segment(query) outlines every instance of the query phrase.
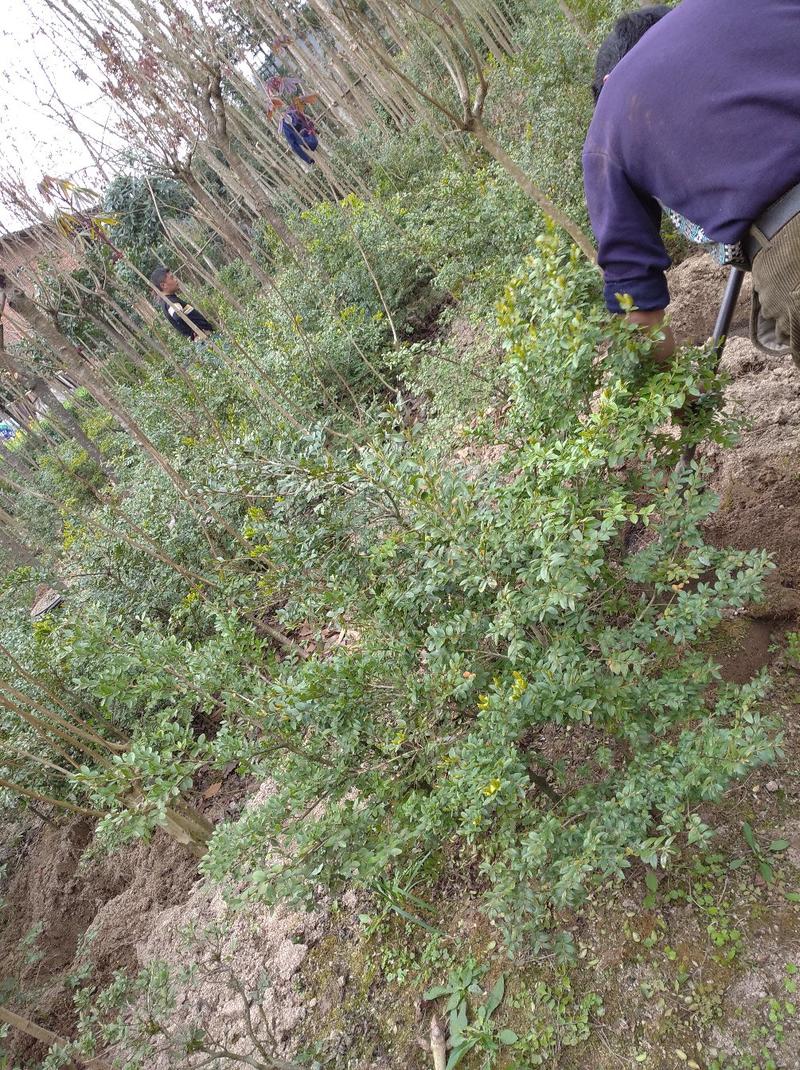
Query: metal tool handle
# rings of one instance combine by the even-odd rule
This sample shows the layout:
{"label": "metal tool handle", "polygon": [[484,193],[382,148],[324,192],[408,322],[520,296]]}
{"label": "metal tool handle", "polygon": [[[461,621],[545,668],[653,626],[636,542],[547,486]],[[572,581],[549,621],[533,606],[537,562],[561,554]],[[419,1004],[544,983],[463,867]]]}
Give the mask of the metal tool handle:
{"label": "metal tool handle", "polygon": [[729,273],[723,298],[715,325],[712,340],[716,346],[717,358],[714,368],[715,372],[719,365],[742,286],[746,272],[743,268],[733,267]]}
{"label": "metal tool handle", "polygon": [[[728,276],[724,293],[712,336],[716,357],[714,365],[714,372],[718,371],[738,299],[740,294],[746,271],[738,267],[732,267]],[[683,468],[688,468],[693,461],[697,446],[692,444],[682,453],[681,464]]]}

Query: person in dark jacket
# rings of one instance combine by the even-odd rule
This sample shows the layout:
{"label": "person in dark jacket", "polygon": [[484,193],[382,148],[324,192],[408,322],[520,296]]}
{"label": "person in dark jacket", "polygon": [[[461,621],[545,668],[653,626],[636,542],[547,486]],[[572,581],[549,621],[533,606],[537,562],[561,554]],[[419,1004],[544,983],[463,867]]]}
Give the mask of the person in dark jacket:
{"label": "person in dark jacket", "polygon": [[[796,72],[800,43],[800,17],[797,0],[685,0],[649,26],[619,60],[608,72],[598,71],[597,105],[583,152],[585,187],[591,221],[599,245],[598,260],[604,274],[606,303],[613,312],[624,311],[619,298],[628,294],[635,307],[629,318],[648,327],[661,324],[670,299],[664,272],[670,262],[659,233],[662,213],[666,212],[681,232],[706,247],[722,263],[752,268],[754,291],[750,333],[757,346],[770,352],[789,351],[800,364],[800,80]],[[669,357],[675,346],[668,330],[660,356]]]}
{"label": "person in dark jacket", "polygon": [[158,267],[152,272],[151,281],[161,295],[161,303],[164,314],[174,329],[182,335],[195,341],[201,340],[216,330],[215,326],[197,309],[179,295],[180,281],[166,267]]}
{"label": "person in dark jacket", "polygon": [[293,152],[306,162],[313,165],[315,161],[309,153],[316,151],[318,144],[318,138],[312,121],[296,107],[288,110],[282,120],[281,125],[282,132]]}

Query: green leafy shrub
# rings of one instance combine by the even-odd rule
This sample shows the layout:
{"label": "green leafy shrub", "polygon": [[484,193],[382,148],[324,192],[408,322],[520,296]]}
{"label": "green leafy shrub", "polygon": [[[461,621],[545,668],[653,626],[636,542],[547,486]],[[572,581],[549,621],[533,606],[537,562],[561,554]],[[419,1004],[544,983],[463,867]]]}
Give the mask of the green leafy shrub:
{"label": "green leafy shrub", "polygon": [[[312,897],[317,884],[369,883],[426,852],[441,852],[455,868],[478,866],[486,910],[513,947],[524,937],[538,949],[548,945],[553,910],[579,903],[593,882],[622,875],[634,859],[665,866],[683,841],[706,841],[712,834],[692,808],[719,799],[730,781],[776,753],[771,724],[757,712],[767,681],[727,685],[699,645],[726,613],[756,596],[767,564],[764,554],[715,549],[703,540],[701,524],[716,505],[698,473],[673,472],[682,444],[669,429],[670,414],[709,381],[706,354],[688,352],[667,371],[654,371],[647,358],[651,344],[625,323],[610,323],[594,299],[596,276],[548,237],[501,303],[511,407],[500,454],[459,465],[426,452],[411,430],[392,432],[350,453],[311,446],[279,484],[275,510],[258,523],[260,540],[303,547],[295,562],[287,552],[281,583],[306,619],[351,630],[358,638],[331,656],[287,668],[270,684],[256,719],[269,756],[266,762],[251,750],[243,768],[276,778],[278,791],[260,808],[218,831],[204,865],[209,875],[247,877],[254,891],[270,898]],[[652,529],[655,537],[636,554],[626,553],[624,535],[633,522]],[[692,431],[724,439],[731,431],[706,413]],[[576,770],[564,768],[564,746],[583,755]],[[240,728],[231,719],[226,732],[226,758]]]}

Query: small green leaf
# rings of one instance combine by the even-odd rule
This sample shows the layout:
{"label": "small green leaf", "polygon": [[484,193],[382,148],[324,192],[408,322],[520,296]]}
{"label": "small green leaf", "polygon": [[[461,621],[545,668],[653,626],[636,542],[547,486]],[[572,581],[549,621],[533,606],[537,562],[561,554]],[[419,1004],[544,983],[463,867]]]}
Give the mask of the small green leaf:
{"label": "small green leaf", "polygon": [[451,994],[451,988],[446,986],[434,986],[423,993],[423,1000],[428,1001],[437,999],[444,995],[447,995]]}
{"label": "small green leaf", "polygon": [[648,1056],[646,1052],[639,1052],[635,1057],[635,1061],[638,1063],[642,1063],[647,1060]]}
{"label": "small green leaf", "polygon": [[766,883],[770,884],[774,883],[774,875],[772,867],[768,862],[762,860],[759,864],[759,872]]}
{"label": "small green leaf", "polygon": [[495,984],[489,994],[485,1006],[487,1016],[491,1014],[503,1000],[505,988],[504,974],[500,974]]}
{"label": "small green leaf", "polygon": [[800,893],[794,892],[786,892],[785,895],[786,900],[793,903],[800,903]]}
{"label": "small green leaf", "polygon": [[742,822],[742,833],[746,842],[754,852],[758,853],[758,845],[752,828],[748,822]]}
{"label": "small green leaf", "polygon": [[449,1030],[451,1039],[455,1045],[456,1045],[468,1023],[468,1019],[466,1007],[466,1001],[461,1001],[457,1008],[452,1010],[450,1016],[450,1026]]}
{"label": "small green leaf", "polygon": [[445,1070],[453,1070],[461,1061],[464,1056],[474,1047],[477,1042],[474,1038],[464,1042],[452,1050]]}
{"label": "small green leaf", "polygon": [[501,1044],[508,1046],[515,1044],[519,1039],[518,1035],[511,1029],[502,1029],[498,1035],[498,1039]]}
{"label": "small green leaf", "polygon": [[769,849],[774,852],[781,852],[786,850],[790,845],[790,841],[783,839],[777,839],[770,842]]}
{"label": "small green leaf", "polygon": [[645,876],[645,882],[646,886],[651,893],[655,893],[658,889],[659,884],[657,876],[654,872],[648,872]]}

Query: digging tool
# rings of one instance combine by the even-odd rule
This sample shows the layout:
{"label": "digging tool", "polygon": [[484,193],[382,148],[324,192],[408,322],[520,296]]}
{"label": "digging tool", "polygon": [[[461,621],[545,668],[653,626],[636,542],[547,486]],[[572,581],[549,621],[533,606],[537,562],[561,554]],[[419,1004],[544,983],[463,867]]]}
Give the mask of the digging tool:
{"label": "digging tool", "polygon": [[[744,268],[732,267],[728,276],[724,293],[712,336],[715,352],[714,372],[716,373],[721,360],[736,306],[746,272]],[[682,453],[681,464],[684,469],[690,466],[694,458],[697,446],[693,444]]]}

